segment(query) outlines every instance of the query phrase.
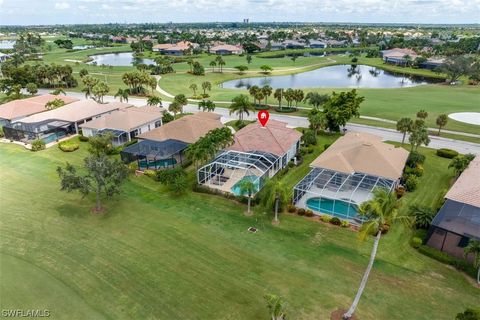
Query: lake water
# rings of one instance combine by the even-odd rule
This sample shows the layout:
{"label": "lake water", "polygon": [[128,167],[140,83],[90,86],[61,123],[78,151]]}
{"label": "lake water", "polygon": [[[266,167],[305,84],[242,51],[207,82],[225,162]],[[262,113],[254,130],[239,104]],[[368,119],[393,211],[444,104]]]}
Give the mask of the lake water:
{"label": "lake water", "polygon": [[[89,56],[93,59],[90,63],[96,62],[98,66],[103,64],[105,65],[118,66],[132,66],[136,58],[134,58],[132,52],[125,52],[123,53],[117,53],[103,54],[93,55]],[[154,60],[152,59],[140,58],[142,59],[137,59],[140,63],[149,64],[154,64]]]}
{"label": "lake water", "polygon": [[228,81],[221,84],[220,87],[231,89],[247,89],[254,85],[261,86],[268,85],[274,88],[341,88],[345,87],[352,88],[393,88],[410,87],[430,83],[436,83],[442,81],[439,80],[392,73],[381,69],[364,65],[358,65],[354,66],[348,65],[336,65],[296,74],[279,76],[270,76],[246,78]]}
{"label": "lake water", "polygon": [[13,49],[14,43],[15,45],[15,40],[0,40],[0,49]]}

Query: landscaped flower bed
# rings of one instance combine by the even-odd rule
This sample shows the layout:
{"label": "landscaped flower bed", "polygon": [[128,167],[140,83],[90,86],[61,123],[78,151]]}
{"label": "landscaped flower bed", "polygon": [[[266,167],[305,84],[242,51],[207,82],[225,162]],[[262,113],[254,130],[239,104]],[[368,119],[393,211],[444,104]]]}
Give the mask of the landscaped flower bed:
{"label": "landscaped flower bed", "polygon": [[79,150],[79,143],[69,140],[61,142],[58,145],[59,149],[63,151],[64,152],[72,152],[77,150],[78,148]]}

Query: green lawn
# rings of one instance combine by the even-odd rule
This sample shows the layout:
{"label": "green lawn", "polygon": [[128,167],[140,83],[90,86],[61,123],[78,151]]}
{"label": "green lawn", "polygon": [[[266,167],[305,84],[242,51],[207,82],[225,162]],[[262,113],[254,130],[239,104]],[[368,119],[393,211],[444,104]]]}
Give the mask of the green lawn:
{"label": "green lawn", "polygon": [[[258,212],[252,217],[243,216],[244,208],[236,203],[216,196],[190,193],[180,198],[171,197],[155,182],[145,177],[133,178],[124,186],[122,195],[106,203],[108,210],[105,215],[96,216],[89,212],[93,199],[81,200],[79,194],[60,193],[55,167],[67,161],[79,165],[86,152],[86,146],[83,142],[79,151],[64,154],[56,147],[35,153],[14,145],[0,144],[0,227],[1,309],[50,309],[53,319],[264,319],[268,317],[262,296],[269,291],[282,295],[288,303],[288,316],[293,319],[327,319],[331,311],[339,307],[347,307],[353,297],[367,262],[372,242],[358,243],[354,232],[309,221],[301,217],[282,215],[279,227],[271,226],[271,215]],[[358,310],[360,319],[452,319],[456,313],[478,304],[478,291],[459,273],[414,251],[407,244],[411,232],[398,228],[382,240],[377,261]],[[446,171],[448,160],[436,157],[429,150],[421,149],[429,155],[425,165],[426,173],[417,192],[407,196],[405,200],[430,203],[432,197],[438,198],[447,187],[453,173]],[[308,164],[319,151],[315,151],[301,166],[290,171],[284,179],[290,185],[295,184],[308,170]],[[253,235],[245,230],[250,226],[257,226],[260,231]],[[323,145],[334,137],[320,137],[319,142]]]}

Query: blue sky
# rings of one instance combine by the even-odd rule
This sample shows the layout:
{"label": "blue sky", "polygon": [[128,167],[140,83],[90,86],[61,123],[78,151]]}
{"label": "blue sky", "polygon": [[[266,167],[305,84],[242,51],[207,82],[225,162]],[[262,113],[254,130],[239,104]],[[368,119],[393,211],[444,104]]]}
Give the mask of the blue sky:
{"label": "blue sky", "polygon": [[112,22],[126,23],[143,22],[200,22],[223,21],[240,21],[249,17],[251,21],[350,22],[409,23],[480,23],[480,0],[311,0],[29,0],[0,0],[0,25],[27,24],[103,23]]}

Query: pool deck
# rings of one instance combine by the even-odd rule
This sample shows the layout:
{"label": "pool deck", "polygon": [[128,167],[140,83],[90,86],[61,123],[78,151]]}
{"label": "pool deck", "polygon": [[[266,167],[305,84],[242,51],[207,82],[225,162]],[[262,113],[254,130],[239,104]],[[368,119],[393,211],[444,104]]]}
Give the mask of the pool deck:
{"label": "pool deck", "polygon": [[243,178],[247,175],[253,174],[259,176],[260,172],[256,169],[253,170],[251,169],[247,171],[241,170],[234,170],[226,168],[222,176],[228,177],[228,180],[221,185],[213,184],[210,179],[202,185],[210,188],[219,190],[223,192],[233,194],[232,187]]}

